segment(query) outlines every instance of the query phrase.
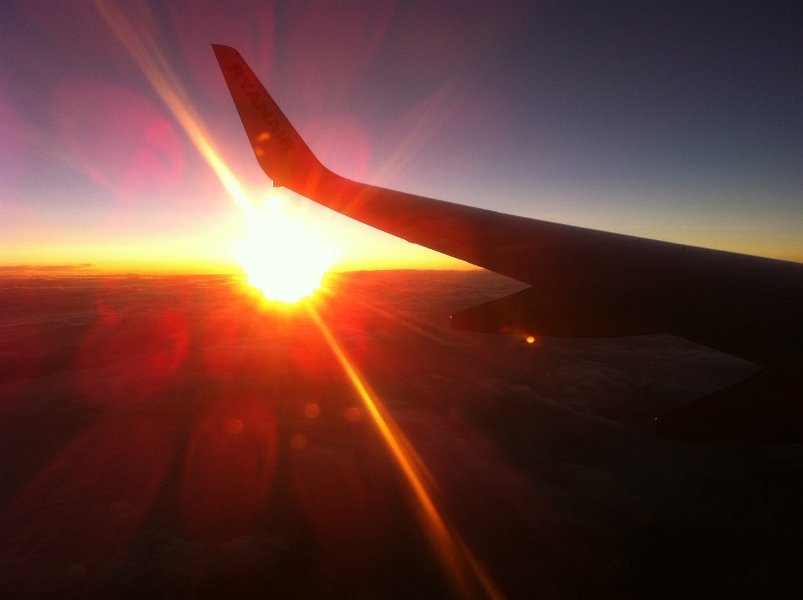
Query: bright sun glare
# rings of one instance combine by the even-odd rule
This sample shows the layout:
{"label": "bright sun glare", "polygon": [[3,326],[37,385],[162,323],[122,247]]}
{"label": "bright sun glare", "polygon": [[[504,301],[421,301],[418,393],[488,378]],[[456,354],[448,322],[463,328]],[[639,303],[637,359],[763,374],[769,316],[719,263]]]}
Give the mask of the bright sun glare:
{"label": "bright sun glare", "polygon": [[289,202],[274,192],[269,195],[263,205],[248,212],[245,236],[235,249],[235,256],[244,269],[249,284],[261,291],[267,299],[291,303],[313,294],[320,286],[323,276],[336,262],[338,255],[336,248],[312,222],[297,210],[292,210]]}

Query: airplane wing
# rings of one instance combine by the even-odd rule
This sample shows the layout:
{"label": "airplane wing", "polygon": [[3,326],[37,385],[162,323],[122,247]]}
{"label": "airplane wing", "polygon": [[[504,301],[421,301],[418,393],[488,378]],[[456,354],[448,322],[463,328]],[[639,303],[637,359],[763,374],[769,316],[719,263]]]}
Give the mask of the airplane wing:
{"label": "airplane wing", "polygon": [[340,213],[404,239],[529,284],[526,290],[452,315],[452,326],[459,329],[541,336],[578,337],[624,336],[668,332],[746,359],[764,367],[758,373],[737,384],[687,404],[656,419],[658,436],[674,439],[725,441],[803,441],[803,264],[793,263],[669,243],[543,221],[432,199],[352,181],[333,173],[321,164],[236,50],[226,46],[212,45],[259,165],[274,182]]}

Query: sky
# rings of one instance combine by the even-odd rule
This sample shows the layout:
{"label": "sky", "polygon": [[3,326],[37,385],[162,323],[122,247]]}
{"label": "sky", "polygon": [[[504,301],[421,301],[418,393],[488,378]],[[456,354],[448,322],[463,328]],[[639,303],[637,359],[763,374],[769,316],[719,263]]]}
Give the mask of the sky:
{"label": "sky", "polygon": [[[255,204],[273,189],[254,159],[209,44],[219,43],[237,47],[322,162],[343,176],[417,194],[546,220],[803,262],[803,52],[802,15],[794,2],[427,2],[419,1],[221,2],[180,0],[172,2],[3,2],[0,11],[0,266],[127,271],[220,272],[236,270],[235,249],[247,220],[198,145],[203,138]],[[461,266],[458,262],[358,225],[287,191],[285,201],[340,249],[339,269]]]}

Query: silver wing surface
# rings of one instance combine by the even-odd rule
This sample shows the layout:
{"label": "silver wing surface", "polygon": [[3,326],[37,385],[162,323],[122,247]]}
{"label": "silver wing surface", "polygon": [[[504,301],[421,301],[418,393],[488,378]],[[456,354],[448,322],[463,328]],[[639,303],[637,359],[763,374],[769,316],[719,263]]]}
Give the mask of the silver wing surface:
{"label": "silver wing surface", "polygon": [[803,441],[803,264],[681,245],[532,219],[423,197],[352,181],[333,173],[321,164],[236,50],[216,44],[214,50],[259,165],[273,181],[331,209],[396,236],[529,284],[526,290],[452,315],[452,326],[459,329],[541,336],[578,337],[624,336],[668,332],[755,362],[764,368],[740,383],[689,403],[656,419],[658,435],[674,439],[722,441]]}

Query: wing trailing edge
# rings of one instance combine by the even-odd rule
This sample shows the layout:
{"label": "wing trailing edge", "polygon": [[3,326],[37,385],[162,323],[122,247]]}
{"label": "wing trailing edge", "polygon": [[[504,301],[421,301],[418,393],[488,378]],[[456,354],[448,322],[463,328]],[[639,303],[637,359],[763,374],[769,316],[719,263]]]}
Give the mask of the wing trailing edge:
{"label": "wing trailing edge", "polygon": [[682,405],[656,419],[656,432],[659,438],[688,441],[733,442],[803,442],[803,400],[800,395],[803,384],[799,361],[789,361],[767,367],[738,383]]}
{"label": "wing trailing edge", "polygon": [[637,311],[631,310],[598,294],[563,294],[545,291],[530,287],[508,296],[496,299],[455,313],[449,319],[453,329],[468,331],[542,337],[582,337],[597,338],[644,335],[662,331],[648,320],[640,316]]}

